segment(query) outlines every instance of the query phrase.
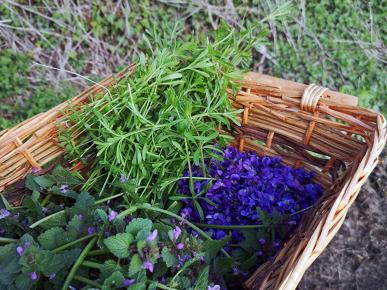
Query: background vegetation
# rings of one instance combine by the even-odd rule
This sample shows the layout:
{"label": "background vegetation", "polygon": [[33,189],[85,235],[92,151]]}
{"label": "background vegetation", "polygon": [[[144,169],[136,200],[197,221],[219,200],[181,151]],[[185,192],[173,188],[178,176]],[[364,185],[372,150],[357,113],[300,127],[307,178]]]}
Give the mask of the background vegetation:
{"label": "background vegetation", "polygon": [[325,0],[321,1],[235,1],[173,0],[151,1],[45,1],[39,0],[30,5],[30,1],[1,0],[0,11],[0,130],[8,127],[39,112],[44,111],[72,96],[88,83],[82,76],[95,79],[108,75],[119,68],[131,62],[133,54],[142,49],[138,44],[145,30],[151,29],[154,24],[167,24],[179,20],[185,22],[187,32],[194,30],[204,33],[211,29],[216,29],[221,19],[236,26],[259,25],[267,31],[267,42],[256,48],[252,69],[305,83],[314,82],[348,93],[359,96],[362,105],[387,112],[386,98],[383,94],[386,90],[385,72],[386,54],[385,42],[386,38],[384,22],[385,18],[382,1]]}
{"label": "background vegetation", "polygon": [[[386,48],[385,3],[381,1],[333,0],[301,0],[290,2],[275,0],[225,0],[158,0],[112,1],[42,0],[32,1],[0,0],[0,131],[70,98],[90,83],[86,79],[97,80],[114,72],[131,62],[133,55],[142,49],[139,42],[145,30],[173,23],[177,20],[184,22],[187,33],[193,30],[206,34],[207,30],[216,29],[222,19],[236,26],[259,25],[267,32],[267,41],[256,47],[251,69],[285,78],[308,83],[313,82],[351,94],[359,96],[361,105],[387,113],[386,80],[385,76]],[[357,282],[350,278],[338,287],[325,284],[323,289],[352,289]],[[343,257],[343,263],[339,265],[339,273],[342,266],[353,274],[354,269],[345,268],[350,263]],[[327,272],[314,269],[316,276],[328,278]],[[378,185],[376,197],[386,191],[385,185]],[[308,279],[311,284],[304,284],[306,288],[322,286]],[[368,256],[352,266],[361,265]],[[331,259],[328,251],[323,259]],[[379,175],[385,176],[384,168]],[[381,285],[387,285],[383,280]]]}

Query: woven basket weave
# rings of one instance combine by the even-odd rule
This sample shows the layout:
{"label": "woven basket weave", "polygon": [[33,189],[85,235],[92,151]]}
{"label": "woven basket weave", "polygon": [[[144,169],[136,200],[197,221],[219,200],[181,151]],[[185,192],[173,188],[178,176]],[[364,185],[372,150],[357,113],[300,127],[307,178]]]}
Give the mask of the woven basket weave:
{"label": "woven basket weave", "polygon": [[[256,73],[247,73],[241,85],[241,91],[235,96],[229,96],[235,108],[245,108],[240,117],[241,127],[234,126],[232,133],[234,137],[233,145],[242,150],[254,150],[261,155],[281,155],[284,163],[297,167],[302,166],[315,172],[316,180],[324,186],[325,193],[316,206],[304,216],[298,229],[275,258],[258,268],[255,272],[243,285],[250,289],[295,289],[305,271],[329,243],[342,224],[348,210],[366,179],[378,162],[378,157],[386,142],[386,123],[383,116],[370,110],[357,107],[357,98],[313,85],[305,85]],[[21,123],[14,128],[0,132],[0,192],[10,185],[24,178],[32,167],[40,168],[63,154],[63,150],[57,143],[57,124],[66,124],[66,108],[71,105],[82,105],[89,97],[100,93],[134,71],[134,66],[130,66],[113,77],[108,78],[86,90],[71,100]],[[80,168],[79,164],[72,167],[75,171]]]}

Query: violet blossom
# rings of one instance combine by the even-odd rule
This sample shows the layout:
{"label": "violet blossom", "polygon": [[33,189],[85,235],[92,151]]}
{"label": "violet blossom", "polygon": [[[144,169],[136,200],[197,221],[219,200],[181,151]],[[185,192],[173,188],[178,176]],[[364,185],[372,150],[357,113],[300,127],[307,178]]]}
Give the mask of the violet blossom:
{"label": "violet blossom", "polygon": [[61,185],[59,189],[61,193],[65,194],[69,189],[69,186],[65,184],[63,185]]}
{"label": "violet blossom", "polygon": [[154,265],[153,263],[149,261],[145,261],[143,264],[143,268],[147,270],[152,273],[153,273],[154,269]]}
{"label": "violet blossom", "polygon": [[10,216],[11,213],[7,210],[8,209],[3,208],[1,209],[0,210],[0,220],[5,218],[9,216]]}
{"label": "violet blossom", "polygon": [[150,242],[156,239],[158,234],[158,230],[156,229],[148,235],[147,240],[149,242]]}
{"label": "violet blossom", "polygon": [[109,223],[110,222],[112,221],[117,217],[118,213],[116,211],[112,210],[111,210],[108,216]]}
{"label": "violet blossom", "polygon": [[37,273],[35,272],[31,272],[30,275],[30,277],[32,281],[36,281],[38,278]]}

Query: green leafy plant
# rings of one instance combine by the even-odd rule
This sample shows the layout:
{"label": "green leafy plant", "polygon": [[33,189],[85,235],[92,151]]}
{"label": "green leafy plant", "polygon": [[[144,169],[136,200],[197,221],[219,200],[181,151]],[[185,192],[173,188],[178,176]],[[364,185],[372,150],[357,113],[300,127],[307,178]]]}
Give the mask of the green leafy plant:
{"label": "green leafy plant", "polygon": [[69,130],[64,130],[61,139],[69,152],[75,154],[75,159],[84,158],[88,161],[91,156],[97,157],[92,165],[90,175],[85,188],[89,188],[99,182],[102,191],[110,184],[122,182],[128,180],[135,188],[134,194],[145,202],[158,203],[163,207],[165,202],[164,195],[173,191],[179,176],[186,165],[203,163],[205,158],[215,155],[214,143],[218,141],[220,148],[229,142],[230,137],[219,129],[227,130],[232,122],[237,123],[236,114],[231,108],[227,90],[239,87],[234,81],[241,78],[241,71],[235,68],[239,65],[246,67],[252,47],[257,42],[252,29],[240,32],[225,25],[220,27],[212,38],[202,39],[195,36],[186,37],[179,34],[177,26],[172,27],[169,38],[158,38],[156,29],[150,33],[150,37],[145,37],[145,44],[148,44],[148,54],[140,54],[136,71],[103,94],[98,96],[80,110],[75,109],[70,118],[76,131],[73,135],[80,136],[80,140],[69,139]]}

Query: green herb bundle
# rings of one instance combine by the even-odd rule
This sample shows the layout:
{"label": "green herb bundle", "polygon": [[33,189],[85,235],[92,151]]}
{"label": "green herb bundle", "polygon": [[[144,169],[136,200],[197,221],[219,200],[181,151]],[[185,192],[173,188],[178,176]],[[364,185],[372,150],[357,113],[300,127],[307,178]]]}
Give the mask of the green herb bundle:
{"label": "green herb bundle", "polygon": [[[87,188],[99,184],[102,190],[115,182],[127,181],[135,187],[134,199],[164,205],[166,193],[173,191],[179,177],[186,166],[203,163],[205,158],[215,157],[216,143],[221,147],[229,142],[231,137],[220,133],[219,128],[228,129],[231,122],[237,123],[236,111],[232,109],[227,94],[227,88],[235,91],[238,87],[235,81],[241,78],[242,74],[238,66],[246,67],[251,54],[251,50],[256,41],[252,29],[240,32],[223,25],[208,39],[200,39],[192,35],[184,38],[177,30],[177,25],[162,37],[157,29],[149,33],[150,37],[144,37],[147,48],[146,53],[139,56],[136,71],[103,94],[96,97],[80,110],[75,110],[71,117],[77,131],[83,134],[76,141],[67,139],[66,147],[72,153],[78,152],[76,158],[84,158],[90,161],[90,157],[97,157],[91,167]],[[66,139],[66,135],[62,135],[62,140]],[[74,147],[70,144],[79,144]]]}

